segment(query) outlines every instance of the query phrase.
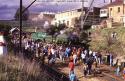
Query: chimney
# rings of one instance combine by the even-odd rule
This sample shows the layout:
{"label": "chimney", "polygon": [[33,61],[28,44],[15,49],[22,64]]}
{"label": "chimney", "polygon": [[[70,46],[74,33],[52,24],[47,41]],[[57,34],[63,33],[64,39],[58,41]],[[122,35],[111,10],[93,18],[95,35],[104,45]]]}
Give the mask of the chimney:
{"label": "chimney", "polygon": [[110,0],[110,3],[112,3],[112,0]]}
{"label": "chimney", "polygon": [[[108,0],[108,2],[109,4],[113,2],[113,0]],[[106,2],[106,0],[103,1]]]}

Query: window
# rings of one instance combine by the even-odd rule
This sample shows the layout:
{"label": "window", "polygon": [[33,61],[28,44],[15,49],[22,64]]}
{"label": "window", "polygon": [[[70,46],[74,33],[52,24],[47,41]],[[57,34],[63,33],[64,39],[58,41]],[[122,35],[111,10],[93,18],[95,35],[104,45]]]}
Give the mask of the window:
{"label": "window", "polygon": [[118,7],[118,14],[120,11],[120,7]]}
{"label": "window", "polygon": [[67,25],[69,25],[69,21],[67,21]]}
{"label": "window", "polygon": [[72,12],[72,15],[74,15],[74,12]]}
{"label": "window", "polygon": [[65,22],[65,20],[63,20],[63,25]]}
{"label": "window", "polygon": [[81,12],[81,9],[78,9],[77,12]]}
{"label": "window", "polygon": [[70,12],[70,16],[72,16],[72,12]]}
{"label": "window", "polygon": [[105,11],[107,10],[102,10],[101,13],[102,14],[108,13]]}
{"label": "window", "polygon": [[112,8],[110,8],[110,16],[112,16]]}
{"label": "window", "polygon": [[110,8],[110,11],[112,11],[112,8]]}
{"label": "window", "polygon": [[59,19],[59,24],[61,24],[61,21]]}

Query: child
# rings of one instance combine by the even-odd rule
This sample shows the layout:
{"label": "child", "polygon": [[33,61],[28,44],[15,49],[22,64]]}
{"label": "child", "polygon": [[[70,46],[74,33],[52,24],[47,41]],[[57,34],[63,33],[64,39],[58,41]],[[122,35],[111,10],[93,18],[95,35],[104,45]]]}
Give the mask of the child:
{"label": "child", "polygon": [[120,72],[120,63],[118,63],[116,70],[116,75],[119,76]]}
{"label": "child", "polygon": [[69,76],[70,81],[76,81],[76,76],[73,71],[72,71]]}

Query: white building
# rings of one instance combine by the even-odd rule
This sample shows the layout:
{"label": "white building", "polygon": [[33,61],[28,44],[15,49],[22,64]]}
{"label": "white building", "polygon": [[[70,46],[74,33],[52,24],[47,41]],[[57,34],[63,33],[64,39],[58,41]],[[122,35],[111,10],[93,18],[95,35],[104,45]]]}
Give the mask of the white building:
{"label": "white building", "polygon": [[71,10],[61,12],[57,12],[59,13],[55,14],[55,17],[51,24],[56,25],[65,23],[63,24],[65,24],[69,27],[74,27],[75,19],[79,19],[81,15],[81,9],[75,9]]}
{"label": "white building", "polygon": [[105,6],[101,8],[100,11],[100,17],[103,18],[107,18],[109,14],[108,11],[107,6]]}

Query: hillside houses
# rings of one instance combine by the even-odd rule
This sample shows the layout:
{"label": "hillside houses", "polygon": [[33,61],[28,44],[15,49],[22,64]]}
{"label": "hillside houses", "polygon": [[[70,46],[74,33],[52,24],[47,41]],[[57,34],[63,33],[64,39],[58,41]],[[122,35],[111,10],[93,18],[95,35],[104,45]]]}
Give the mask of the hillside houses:
{"label": "hillside houses", "polygon": [[103,19],[111,19],[113,23],[123,23],[124,21],[125,11],[125,7],[124,0],[117,0],[109,4],[102,7],[100,11],[100,17]]}

